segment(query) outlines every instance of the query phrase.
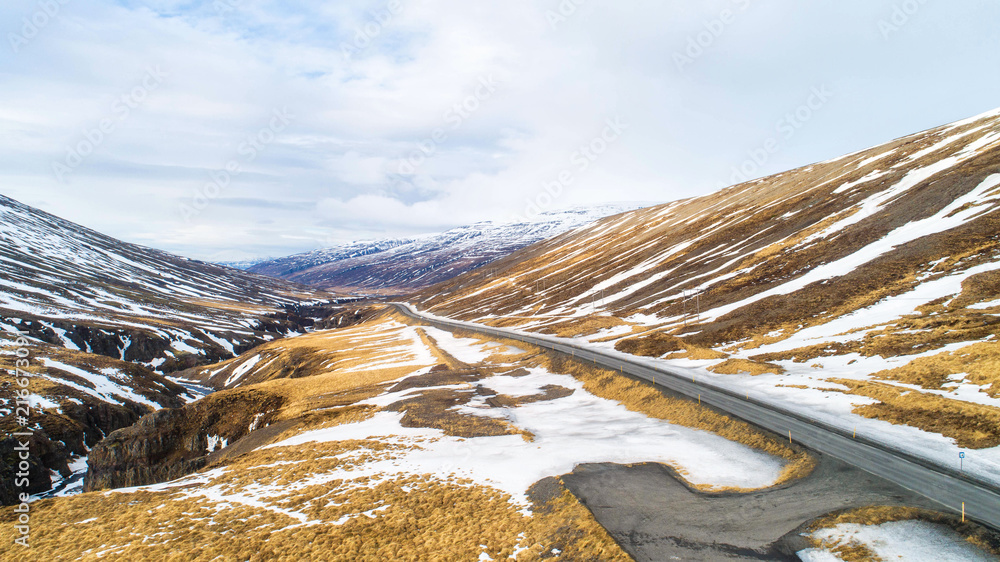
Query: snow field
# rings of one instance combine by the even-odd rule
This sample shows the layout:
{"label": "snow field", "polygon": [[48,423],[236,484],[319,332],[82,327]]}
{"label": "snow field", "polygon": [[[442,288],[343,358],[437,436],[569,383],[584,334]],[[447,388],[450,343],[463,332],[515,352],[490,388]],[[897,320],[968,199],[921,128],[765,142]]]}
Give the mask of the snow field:
{"label": "snow field", "polygon": [[[995,559],[982,550],[964,540],[958,533],[944,526],[920,521],[909,520],[889,522],[878,525],[841,524],[829,529],[822,529],[811,534],[812,538],[837,546],[858,543],[867,547],[882,560],[904,560],[908,562],[938,562],[942,561],[963,562],[987,562]],[[796,554],[805,562],[838,562],[842,559],[826,548],[805,549]]]}

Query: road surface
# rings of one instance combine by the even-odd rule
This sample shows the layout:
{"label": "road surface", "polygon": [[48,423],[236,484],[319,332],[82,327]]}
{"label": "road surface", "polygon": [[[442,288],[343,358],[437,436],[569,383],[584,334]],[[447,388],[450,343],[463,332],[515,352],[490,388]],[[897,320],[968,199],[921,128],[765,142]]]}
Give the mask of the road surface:
{"label": "road surface", "polygon": [[853,437],[850,433],[783,409],[778,405],[759,402],[726,390],[693,382],[688,376],[671,372],[664,368],[656,368],[606,353],[602,350],[559,342],[502,329],[426,316],[406,305],[394,303],[395,307],[404,315],[443,329],[472,331],[492,336],[526,342],[540,347],[573,355],[578,359],[630,375],[691,398],[698,399],[710,406],[782,436],[790,435],[796,443],[832,457],[905,488],[931,500],[945,511],[959,514],[964,509],[967,518],[1000,530],[1000,490],[995,486],[953,469],[941,466],[878,442]]}

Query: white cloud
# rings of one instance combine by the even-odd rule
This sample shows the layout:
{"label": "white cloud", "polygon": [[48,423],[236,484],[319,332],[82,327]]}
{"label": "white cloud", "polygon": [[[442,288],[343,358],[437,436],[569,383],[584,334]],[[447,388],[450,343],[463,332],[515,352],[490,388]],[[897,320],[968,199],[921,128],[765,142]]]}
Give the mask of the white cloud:
{"label": "white cloud", "polygon": [[[401,1],[402,10],[380,24],[373,14],[385,10],[389,0],[338,2],[243,0],[222,14],[211,3],[72,0],[17,53],[1,52],[5,101],[0,107],[0,181],[6,194],[119,237],[203,258],[253,253],[276,254],[310,249],[327,241],[431,231],[483,219],[505,219],[521,213],[563,169],[578,172],[553,206],[595,203],[604,200],[669,200],[710,191],[772,131],[775,122],[815,85],[826,84],[837,93],[835,100],[768,163],[768,172],[817,161],[992,108],[1000,77],[981,70],[998,64],[997,4],[927,4],[888,42],[879,33],[878,20],[892,14],[893,0],[845,0],[836,4],[754,3],[689,67],[679,73],[671,57],[710,20],[734,0],[607,3],[585,2],[555,30],[545,17],[560,1],[461,2],[456,0]],[[62,183],[53,176],[51,164],[113,112],[114,102],[137,86],[150,66],[160,66],[168,76]],[[273,109],[285,107],[296,116],[292,124],[255,156],[217,199],[189,223],[178,210],[227,163],[241,158],[240,145],[267,124]],[[584,171],[574,169],[573,153],[600,134],[606,120],[618,116],[630,124],[628,131]],[[439,128],[447,137],[413,173],[398,177],[398,160],[412,153]],[[475,94],[484,77],[494,77],[497,89],[455,125],[453,108]],[[0,7],[0,18],[14,34],[36,4],[8,3]],[[342,50],[365,28],[377,30],[363,48],[345,60]]]}

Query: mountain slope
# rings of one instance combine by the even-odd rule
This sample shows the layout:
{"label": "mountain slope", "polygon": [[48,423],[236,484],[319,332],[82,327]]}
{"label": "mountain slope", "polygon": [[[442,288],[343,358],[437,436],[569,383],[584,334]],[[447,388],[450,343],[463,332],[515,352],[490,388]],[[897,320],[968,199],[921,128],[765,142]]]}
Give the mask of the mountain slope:
{"label": "mountain slope", "polygon": [[552,239],[495,263],[497,277],[476,271],[428,289],[416,297],[422,308],[442,315],[562,335],[588,337],[593,343],[702,370],[707,376],[809,408],[840,423],[857,415],[894,424],[904,424],[946,437],[952,445],[982,449],[978,456],[1000,459],[1000,379],[994,366],[1000,362],[1000,139],[1000,110],[846,156],[729,188],[715,194],[626,213]]}
{"label": "mountain slope", "polygon": [[[161,374],[233,357],[246,350],[311,324],[309,302],[330,298],[327,294],[291,284],[197,262],[120,241],[0,196],[0,432],[0,503],[11,503],[19,492],[42,493],[65,492],[81,485],[89,450],[110,433],[133,424],[144,415],[163,408],[177,408],[202,396],[195,385],[183,386]],[[15,487],[16,449],[22,441],[30,444],[28,486]],[[6,436],[29,431],[31,438]]]}
{"label": "mountain slope", "polygon": [[[84,512],[99,521],[84,538],[75,525],[67,540],[39,539],[37,549],[56,558],[72,558],[97,546],[122,558],[168,552],[185,533],[204,537],[198,560],[296,557],[329,560],[431,560],[445,556],[448,560],[507,559],[628,560],[576,498],[566,492],[558,477],[582,463],[655,461],[675,467],[690,486],[706,490],[758,489],[791,479],[812,467],[812,459],[783,440],[685,401],[669,398],[614,373],[583,365],[564,365],[528,346],[459,335],[414,323],[382,309],[351,328],[309,334],[266,345],[226,365],[230,386],[194,404],[145,416],[138,424],[111,434],[92,451],[86,494],[35,504],[39,518],[57,524]],[[140,512],[141,527],[124,536],[113,531]],[[218,529],[238,529],[238,542]],[[305,367],[290,374],[288,365]],[[217,377],[213,366],[204,375]],[[575,423],[564,423],[571,412]]]}
{"label": "mountain slope", "polygon": [[51,343],[126,360],[143,362],[155,368],[192,366],[179,359],[186,355],[217,360],[227,358],[297,327],[277,318],[288,313],[283,309],[309,300],[328,299],[329,295],[288,283],[183,258],[152,249],[125,243],[0,196],[0,319],[5,330],[20,329]]}
{"label": "mountain slope", "polygon": [[427,287],[501,258],[517,250],[607,216],[633,209],[640,205],[614,204],[541,214],[533,220],[509,224],[487,222],[454,229],[444,233],[413,238],[358,242],[264,262],[247,269],[252,272],[342,291],[376,292],[402,294]]}

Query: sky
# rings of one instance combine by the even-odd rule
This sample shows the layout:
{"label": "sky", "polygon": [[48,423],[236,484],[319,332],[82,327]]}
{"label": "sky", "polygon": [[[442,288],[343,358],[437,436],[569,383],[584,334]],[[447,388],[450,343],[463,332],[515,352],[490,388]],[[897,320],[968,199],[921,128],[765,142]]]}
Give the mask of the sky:
{"label": "sky", "polygon": [[214,262],[286,255],[350,241],[431,233],[480,221],[529,219],[541,212],[613,201],[670,201],[705,194],[733,183],[825,160],[1000,107],[1000,4],[994,1],[874,0],[803,2],[796,0],[502,0],[398,0],[319,2],[296,0],[10,0],[0,10],[0,193],[120,239]]}

